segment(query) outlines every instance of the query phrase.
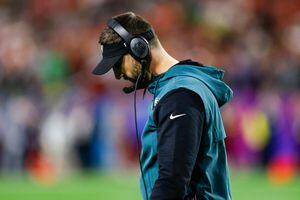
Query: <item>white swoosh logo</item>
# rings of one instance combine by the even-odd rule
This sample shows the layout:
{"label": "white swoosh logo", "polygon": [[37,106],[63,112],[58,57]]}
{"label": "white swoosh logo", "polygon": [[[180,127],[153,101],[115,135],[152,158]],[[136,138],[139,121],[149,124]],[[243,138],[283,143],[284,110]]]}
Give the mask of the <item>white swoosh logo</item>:
{"label": "white swoosh logo", "polygon": [[173,117],[173,113],[170,115],[170,119],[173,119],[186,115],[184,112],[184,114],[174,115]]}

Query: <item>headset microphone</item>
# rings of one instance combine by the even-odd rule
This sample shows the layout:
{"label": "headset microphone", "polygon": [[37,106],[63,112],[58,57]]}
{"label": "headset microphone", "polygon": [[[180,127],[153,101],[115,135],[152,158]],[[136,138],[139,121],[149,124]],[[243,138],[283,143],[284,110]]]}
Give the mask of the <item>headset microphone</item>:
{"label": "headset microphone", "polygon": [[125,93],[128,94],[134,91],[135,90],[135,86],[134,85],[129,87],[125,87],[121,90]]}

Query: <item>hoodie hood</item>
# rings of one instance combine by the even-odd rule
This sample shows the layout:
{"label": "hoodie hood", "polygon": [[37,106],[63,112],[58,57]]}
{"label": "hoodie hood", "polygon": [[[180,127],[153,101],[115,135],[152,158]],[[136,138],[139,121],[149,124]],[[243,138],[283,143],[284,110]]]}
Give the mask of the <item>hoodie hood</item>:
{"label": "hoodie hood", "polygon": [[187,61],[182,61],[177,64],[173,66],[164,73],[154,77],[148,87],[148,91],[153,94],[155,99],[156,92],[164,85],[163,83],[175,77],[180,76],[184,76],[191,77],[195,78],[203,83],[207,86],[214,96],[218,103],[219,107],[223,106],[226,103],[233,97],[233,92],[229,86],[223,82],[224,70],[219,69],[212,66],[206,66],[199,63],[194,62],[190,60],[185,60]]}

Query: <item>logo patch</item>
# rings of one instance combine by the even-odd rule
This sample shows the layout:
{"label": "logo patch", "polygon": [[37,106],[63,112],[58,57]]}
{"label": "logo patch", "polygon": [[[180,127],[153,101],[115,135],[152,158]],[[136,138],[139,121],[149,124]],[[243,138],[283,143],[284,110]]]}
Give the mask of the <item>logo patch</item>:
{"label": "logo patch", "polygon": [[154,107],[157,105],[160,99],[161,98],[155,98],[154,103]]}
{"label": "logo patch", "polygon": [[174,115],[173,117],[173,112],[170,116],[170,118],[171,120],[182,116],[187,115],[185,113],[177,115]]}

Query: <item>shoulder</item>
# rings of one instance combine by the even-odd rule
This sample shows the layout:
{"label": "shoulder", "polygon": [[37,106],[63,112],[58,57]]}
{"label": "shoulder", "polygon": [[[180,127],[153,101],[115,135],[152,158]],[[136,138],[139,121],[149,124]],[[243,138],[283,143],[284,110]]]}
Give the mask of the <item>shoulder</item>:
{"label": "shoulder", "polygon": [[203,104],[201,99],[199,95],[195,92],[189,89],[184,87],[180,87],[169,91],[161,98],[158,104],[158,106],[164,104],[172,102],[175,103],[179,104],[182,103],[193,102],[201,104]]}
{"label": "shoulder", "polygon": [[200,111],[204,111],[204,105],[202,100],[200,96],[195,92],[189,89],[182,87],[171,90],[164,95],[159,101],[155,109],[154,113],[158,113],[161,110],[170,110],[170,111],[175,109],[178,110],[186,110],[192,108],[196,109]]}
{"label": "shoulder", "polygon": [[179,88],[171,90],[162,97],[155,108],[153,116],[155,124],[160,125],[162,121],[163,122],[164,122],[166,118],[167,120],[171,114],[175,115],[177,114],[184,113],[189,117],[185,117],[184,119],[193,120],[197,119],[200,117],[205,115],[205,111],[203,102],[199,95],[195,92],[189,89],[185,88],[181,87],[183,88]]}

